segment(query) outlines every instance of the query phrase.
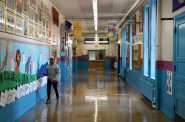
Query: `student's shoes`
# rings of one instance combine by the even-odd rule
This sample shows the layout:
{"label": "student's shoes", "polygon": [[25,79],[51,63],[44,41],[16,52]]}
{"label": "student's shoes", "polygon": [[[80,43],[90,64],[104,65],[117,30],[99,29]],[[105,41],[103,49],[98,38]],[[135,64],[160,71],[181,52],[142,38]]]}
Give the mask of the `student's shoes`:
{"label": "student's shoes", "polygon": [[46,104],[50,104],[51,102],[50,98],[49,100],[46,101]]}

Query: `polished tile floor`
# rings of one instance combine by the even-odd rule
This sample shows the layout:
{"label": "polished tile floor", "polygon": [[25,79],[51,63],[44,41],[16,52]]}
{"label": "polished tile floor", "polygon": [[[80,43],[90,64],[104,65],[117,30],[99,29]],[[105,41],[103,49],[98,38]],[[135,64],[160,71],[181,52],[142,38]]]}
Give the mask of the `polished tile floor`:
{"label": "polished tile floor", "polygon": [[155,110],[151,107],[151,103],[148,101],[140,94],[128,83],[118,79],[114,72],[105,73],[104,71],[89,71],[87,72],[80,72],[73,75],[73,80],[69,80],[65,82],[61,83],[63,87],[60,87],[61,96],[61,100],[56,101],[54,93],[53,95],[51,104],[47,105],[45,103],[46,98],[28,112],[16,122],[174,122],[157,110]]}

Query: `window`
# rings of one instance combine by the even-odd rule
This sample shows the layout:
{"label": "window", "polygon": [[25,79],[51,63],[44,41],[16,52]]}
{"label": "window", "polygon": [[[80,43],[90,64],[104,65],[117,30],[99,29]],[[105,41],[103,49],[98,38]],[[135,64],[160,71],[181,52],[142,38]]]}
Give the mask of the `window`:
{"label": "window", "polygon": [[[156,68],[156,35],[157,17],[157,11],[156,4],[157,4],[156,0],[151,0],[150,5],[151,6],[145,5],[144,8],[144,36],[143,34],[144,40],[144,47],[143,54],[144,52],[143,60],[144,64],[143,69],[143,74],[146,76],[151,78],[155,80]],[[150,6],[150,10],[149,8]]]}
{"label": "window", "polygon": [[[130,70],[132,70],[132,24],[130,24],[129,28],[130,26],[130,36],[129,34],[130,38]],[[132,19],[130,19],[130,23],[132,23]]]}
{"label": "window", "polygon": [[126,27],[123,27],[122,32],[122,67],[125,68],[126,68]]}
{"label": "window", "polygon": [[149,46],[149,7],[150,6],[146,5],[144,7],[144,25],[143,38],[144,36],[143,43],[143,48],[144,46],[143,53],[143,69],[144,67],[143,72],[145,76],[149,76],[149,52],[148,54],[149,50],[148,48]]}
{"label": "window", "polygon": [[156,34],[157,18],[157,11],[156,4],[157,4],[156,0],[152,0],[151,3],[151,34],[150,38],[151,44],[150,42],[151,46],[150,44],[151,49],[150,56],[151,61],[150,64],[150,78],[154,79],[155,81],[155,76],[156,72],[155,74],[156,68]]}

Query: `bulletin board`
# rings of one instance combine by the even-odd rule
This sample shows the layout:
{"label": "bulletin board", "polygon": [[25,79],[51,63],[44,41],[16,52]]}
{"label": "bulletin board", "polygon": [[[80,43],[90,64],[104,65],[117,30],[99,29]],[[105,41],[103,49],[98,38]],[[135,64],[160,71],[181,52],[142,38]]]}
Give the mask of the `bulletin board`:
{"label": "bulletin board", "polygon": [[[41,0],[0,0],[0,31],[16,35],[26,37],[32,38],[36,40],[38,40],[50,42],[51,40],[51,36],[49,36],[46,34],[51,32],[51,18],[49,18],[50,15],[49,8],[43,0],[41,3]],[[43,27],[45,31],[46,29],[46,33],[44,33],[44,35],[40,33],[35,34],[34,30],[38,30],[39,33]],[[23,31],[24,29],[24,33]]]}

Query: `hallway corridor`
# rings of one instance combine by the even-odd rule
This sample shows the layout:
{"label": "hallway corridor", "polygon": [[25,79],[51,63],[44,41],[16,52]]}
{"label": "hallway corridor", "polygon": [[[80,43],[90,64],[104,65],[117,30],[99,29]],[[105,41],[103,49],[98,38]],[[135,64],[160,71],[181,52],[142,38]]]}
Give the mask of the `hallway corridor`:
{"label": "hallway corridor", "polygon": [[74,76],[73,80],[66,81],[66,83],[62,83],[64,87],[60,88],[60,91],[64,93],[63,95],[61,92],[61,99],[57,102],[54,93],[53,95],[51,104],[47,105],[45,103],[46,99],[43,100],[37,105],[18,120],[16,122],[173,122],[165,116],[159,111],[153,109],[148,101],[129,84],[127,82],[117,79],[117,75],[113,72],[106,73],[100,70],[98,71],[79,72]]}

